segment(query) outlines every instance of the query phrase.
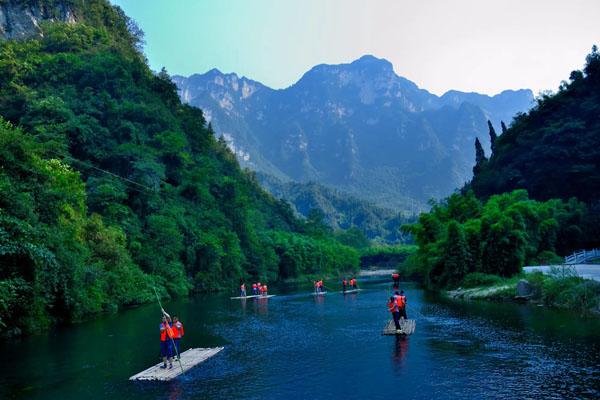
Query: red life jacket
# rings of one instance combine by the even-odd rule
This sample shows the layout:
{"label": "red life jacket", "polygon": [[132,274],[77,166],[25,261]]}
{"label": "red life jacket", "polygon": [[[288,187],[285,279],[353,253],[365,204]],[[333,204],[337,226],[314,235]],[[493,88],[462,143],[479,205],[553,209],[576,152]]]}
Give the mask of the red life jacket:
{"label": "red life jacket", "polygon": [[344,279],[342,282],[345,287],[347,285],[347,281]]}
{"label": "red life jacket", "polygon": [[399,274],[395,273],[391,275],[393,276],[392,277],[395,279],[399,278]]}
{"label": "red life jacket", "polygon": [[396,297],[396,303],[399,308],[404,308],[406,304],[406,297],[402,295]]}
{"label": "red life jacket", "polygon": [[252,283],[252,288],[255,289],[257,288],[257,284],[255,282],[253,285]]}
{"label": "red life jacket", "polygon": [[173,328],[174,332],[174,337],[180,339],[184,334],[184,329],[183,324],[179,321],[176,323],[175,323]]}
{"label": "red life jacket", "polygon": [[173,330],[169,324],[161,323],[161,327],[160,340],[162,341],[166,341],[168,336],[169,338],[173,338],[175,334],[174,334]]}
{"label": "red life jacket", "polygon": [[397,308],[396,304],[395,303],[390,301],[389,303],[388,301],[388,307],[389,311],[393,313],[396,312]]}

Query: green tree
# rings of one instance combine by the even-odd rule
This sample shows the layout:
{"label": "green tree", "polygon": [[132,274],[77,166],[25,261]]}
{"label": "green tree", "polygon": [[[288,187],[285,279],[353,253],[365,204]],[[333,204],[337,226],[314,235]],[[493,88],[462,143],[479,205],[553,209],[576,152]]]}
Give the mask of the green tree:
{"label": "green tree", "polygon": [[497,136],[495,129],[492,124],[490,120],[487,121],[490,139],[492,155],[494,153]]}
{"label": "green tree", "polygon": [[463,229],[457,221],[451,220],[447,227],[447,235],[444,248],[445,257],[444,260],[444,272],[441,277],[441,281],[444,286],[449,286],[453,287],[458,285],[462,279],[469,271],[469,267],[471,260],[467,243]]}

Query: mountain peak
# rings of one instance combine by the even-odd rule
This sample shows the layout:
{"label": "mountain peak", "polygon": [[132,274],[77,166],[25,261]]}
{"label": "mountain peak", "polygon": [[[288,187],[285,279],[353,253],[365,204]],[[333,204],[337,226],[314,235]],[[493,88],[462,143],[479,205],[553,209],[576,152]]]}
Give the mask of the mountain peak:
{"label": "mountain peak", "polygon": [[392,63],[387,60],[383,58],[378,58],[372,55],[364,55],[357,59],[348,65],[361,67],[376,68],[392,71],[393,67]]}

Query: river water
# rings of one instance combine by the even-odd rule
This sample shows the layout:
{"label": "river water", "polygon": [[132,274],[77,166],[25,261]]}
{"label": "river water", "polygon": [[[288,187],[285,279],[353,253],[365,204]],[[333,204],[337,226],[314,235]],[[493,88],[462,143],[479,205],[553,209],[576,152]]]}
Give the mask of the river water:
{"label": "river water", "polygon": [[2,344],[3,366],[0,376],[0,399],[258,399],[455,399],[600,398],[600,318],[584,319],[571,313],[524,305],[449,300],[423,291],[410,284],[404,286],[408,296],[408,316],[417,320],[416,333],[407,338],[381,336],[381,330],[389,316],[385,305],[390,289],[387,281],[373,279],[362,283],[364,292],[348,295],[333,292],[318,298],[310,294],[310,286],[272,287],[273,298],[258,300],[229,300],[229,294],[204,295],[165,304],[165,308],[179,315],[187,328],[182,348],[225,346],[225,350],[172,382],[130,382],[127,378],[157,362],[159,313],[156,305],[148,305],[66,328],[58,328],[47,334]]}

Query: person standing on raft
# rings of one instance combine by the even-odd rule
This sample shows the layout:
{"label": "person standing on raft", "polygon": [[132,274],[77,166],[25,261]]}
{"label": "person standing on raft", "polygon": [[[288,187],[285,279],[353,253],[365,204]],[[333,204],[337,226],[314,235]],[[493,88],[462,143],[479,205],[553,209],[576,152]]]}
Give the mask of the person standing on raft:
{"label": "person standing on raft", "polygon": [[258,288],[256,283],[253,283],[252,286],[252,291],[253,295],[258,295]]}
{"label": "person standing on raft", "polygon": [[268,288],[266,284],[265,284],[260,287],[260,294],[263,296],[267,296],[268,294]]}
{"label": "person standing on raft", "polygon": [[399,286],[400,277],[399,273],[395,272],[392,274],[393,284],[394,288],[398,288]]}
{"label": "person standing on raft", "polygon": [[242,283],[240,287],[240,297],[246,297],[246,287],[245,283]]}
{"label": "person standing on raft", "polygon": [[347,289],[347,286],[348,282],[345,277],[344,277],[342,281],[343,291],[345,293]]}
{"label": "person standing on raft", "polygon": [[350,279],[350,284],[352,289],[354,290],[358,289],[357,282],[355,278],[354,277]]}
{"label": "person standing on raft", "polygon": [[179,361],[180,359],[180,341],[184,335],[184,328],[182,322],[180,321],[179,320],[177,316],[173,316],[173,329],[172,327],[174,334],[173,342],[174,340],[175,350],[176,350],[173,355],[175,357],[176,355]]}
{"label": "person standing on raft", "polygon": [[173,368],[172,359],[172,353],[174,350],[172,347],[172,341],[174,337],[174,333],[171,324],[171,319],[169,315],[163,310],[163,317],[159,328],[160,330],[160,343],[161,355],[163,362],[163,366],[160,367],[163,369],[167,368],[167,360],[169,363],[169,369]]}
{"label": "person standing on raft", "polygon": [[394,322],[397,332],[401,330],[400,324],[399,321],[400,315],[396,300],[398,300],[393,296],[391,296],[389,301],[387,305],[389,310],[392,314]]}
{"label": "person standing on raft", "polygon": [[403,290],[401,290],[400,293],[396,292],[396,296],[395,296],[397,307],[398,305],[399,316],[404,318],[405,320],[409,318],[407,318],[406,307],[406,297]]}

